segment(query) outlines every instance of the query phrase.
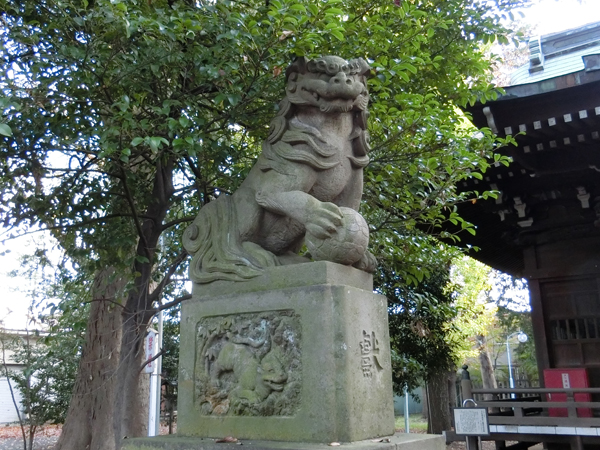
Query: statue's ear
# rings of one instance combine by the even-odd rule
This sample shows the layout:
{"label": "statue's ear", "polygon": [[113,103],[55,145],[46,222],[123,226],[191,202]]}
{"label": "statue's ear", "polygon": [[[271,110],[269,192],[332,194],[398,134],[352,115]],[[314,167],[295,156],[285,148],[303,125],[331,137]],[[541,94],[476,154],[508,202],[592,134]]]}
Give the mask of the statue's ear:
{"label": "statue's ear", "polygon": [[358,74],[365,77],[370,78],[372,75],[372,69],[366,61],[362,58],[357,58],[350,61],[358,65],[359,69],[359,70]]}
{"label": "statue's ear", "polygon": [[306,57],[302,56],[300,57],[296,57],[292,64],[286,69],[286,78],[289,78],[290,73],[297,72],[303,74],[307,73],[307,65],[309,60]]}

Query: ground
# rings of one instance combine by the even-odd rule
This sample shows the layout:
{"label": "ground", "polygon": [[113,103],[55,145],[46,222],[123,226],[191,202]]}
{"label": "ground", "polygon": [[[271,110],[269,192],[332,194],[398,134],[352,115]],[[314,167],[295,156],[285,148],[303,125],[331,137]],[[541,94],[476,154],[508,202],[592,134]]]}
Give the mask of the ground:
{"label": "ground", "polygon": [[[0,426],[0,450],[23,450],[22,432],[20,426]],[[34,450],[51,450],[61,432],[61,427],[58,425],[47,425],[37,433],[34,445]],[[411,415],[409,424],[410,432],[419,433],[425,433],[427,428],[427,422],[419,415]],[[447,446],[447,450],[464,450],[466,447],[464,442],[455,442]],[[396,420],[396,429],[400,432],[404,432],[404,418],[399,416]],[[493,442],[483,442],[482,450],[495,450],[495,446]],[[165,426],[161,426],[161,434],[168,434],[168,428]],[[531,450],[542,450],[542,445],[531,447]]]}
{"label": "ground", "polygon": [[[427,427],[427,420],[423,418],[420,414],[410,414],[409,431],[412,433],[426,433]],[[447,446],[447,450],[465,450],[466,446],[465,442],[453,442]],[[404,417],[400,416],[396,418],[396,431],[400,432],[404,432]],[[496,448],[494,442],[490,441],[482,441],[482,450],[495,450]],[[530,447],[530,450],[542,450],[543,446],[539,444],[533,447]]]}
{"label": "ground", "polygon": [[[22,450],[24,446],[21,428],[18,426],[0,426],[0,450]],[[61,427],[57,425],[47,425],[37,433],[34,443],[34,450],[51,450],[56,442],[61,431]]]}

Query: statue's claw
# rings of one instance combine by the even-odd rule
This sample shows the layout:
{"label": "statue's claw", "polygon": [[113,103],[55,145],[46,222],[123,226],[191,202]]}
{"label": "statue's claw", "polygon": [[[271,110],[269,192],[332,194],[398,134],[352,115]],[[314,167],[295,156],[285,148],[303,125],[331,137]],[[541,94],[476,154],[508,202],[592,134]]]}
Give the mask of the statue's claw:
{"label": "statue's claw", "polygon": [[362,258],[352,266],[358,269],[370,273],[374,273],[376,269],[377,265],[377,260],[371,252],[366,251]]}
{"label": "statue's claw", "polygon": [[308,213],[305,227],[309,233],[321,239],[325,239],[332,236],[342,224],[343,215],[339,207],[333,203],[325,202],[321,202],[319,206],[313,209]]}

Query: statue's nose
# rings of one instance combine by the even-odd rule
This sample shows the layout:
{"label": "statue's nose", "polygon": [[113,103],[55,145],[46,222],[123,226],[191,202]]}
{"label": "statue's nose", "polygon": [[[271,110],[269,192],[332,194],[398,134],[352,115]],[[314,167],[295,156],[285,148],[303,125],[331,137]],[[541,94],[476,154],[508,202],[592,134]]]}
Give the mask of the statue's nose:
{"label": "statue's nose", "polygon": [[352,80],[346,76],[347,75],[343,72],[338,72],[330,81],[330,83],[339,84],[345,84],[350,85],[352,84]]}

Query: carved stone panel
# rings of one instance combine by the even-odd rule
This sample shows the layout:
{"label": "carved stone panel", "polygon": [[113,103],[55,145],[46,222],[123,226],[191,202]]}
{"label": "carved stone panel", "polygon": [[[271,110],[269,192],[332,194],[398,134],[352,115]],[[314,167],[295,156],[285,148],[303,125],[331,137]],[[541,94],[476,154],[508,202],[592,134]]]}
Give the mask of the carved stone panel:
{"label": "carved stone panel", "polygon": [[262,312],[208,317],[203,318],[197,323],[195,375],[194,379],[195,403],[203,415],[222,416],[294,416],[300,402],[301,386],[301,328],[299,316],[292,310]]}

